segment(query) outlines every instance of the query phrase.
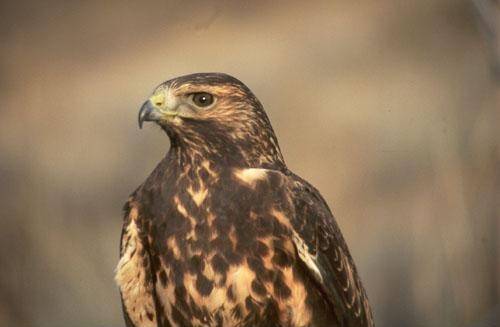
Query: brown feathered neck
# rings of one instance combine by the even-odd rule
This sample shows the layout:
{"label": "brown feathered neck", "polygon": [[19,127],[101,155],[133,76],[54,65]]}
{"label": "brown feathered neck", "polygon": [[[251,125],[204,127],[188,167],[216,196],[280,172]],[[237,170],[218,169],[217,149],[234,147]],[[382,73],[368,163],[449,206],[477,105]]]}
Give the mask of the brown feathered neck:
{"label": "brown feathered neck", "polygon": [[200,92],[210,93],[217,99],[214,106],[206,110],[199,110],[192,116],[181,115],[170,120],[160,124],[170,138],[171,148],[166,157],[171,166],[175,163],[182,168],[188,165],[193,167],[201,162],[208,161],[213,165],[222,168],[261,168],[274,169],[282,171],[286,168],[274,131],[262,105],[249,88],[240,81],[229,75],[220,73],[197,73],[176,78],[164,83],[160,88],[169,90],[170,94],[179,95]]}
{"label": "brown feathered neck", "polygon": [[[240,110],[230,115],[202,121],[185,119],[181,126],[163,128],[170,139],[171,147],[165,159],[182,167],[189,165],[193,167],[204,161],[208,161],[216,167],[222,168],[226,167],[237,168],[263,168],[284,171],[286,167],[274,132],[265,112],[259,106],[258,110]],[[260,106],[260,102],[255,105]]]}

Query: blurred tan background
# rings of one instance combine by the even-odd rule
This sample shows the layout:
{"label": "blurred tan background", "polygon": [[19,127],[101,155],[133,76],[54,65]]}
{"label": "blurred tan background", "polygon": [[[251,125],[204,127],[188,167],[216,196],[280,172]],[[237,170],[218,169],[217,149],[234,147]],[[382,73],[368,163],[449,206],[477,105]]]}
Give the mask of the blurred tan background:
{"label": "blurred tan background", "polygon": [[0,2],[0,326],[123,326],[118,292],[113,280],[122,219],[121,208],[129,193],[142,182],[168,149],[168,138],[153,124],[140,131],[136,120],[139,107],[157,83],[182,74],[204,71],[228,72],[245,82],[263,102],[275,129],[289,167],[317,186],[327,199],[337,217],[367,288],[378,326],[498,326],[499,299],[500,135],[500,86],[494,72],[494,35],[482,22],[472,1],[450,0],[284,2],[186,1],[48,1]]}

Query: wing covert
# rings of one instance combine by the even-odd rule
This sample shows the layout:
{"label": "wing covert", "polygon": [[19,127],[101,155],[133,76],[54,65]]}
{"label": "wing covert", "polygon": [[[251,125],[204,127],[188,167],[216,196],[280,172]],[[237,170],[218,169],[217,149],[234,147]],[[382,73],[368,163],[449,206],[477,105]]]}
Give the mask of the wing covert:
{"label": "wing covert", "polygon": [[299,256],[307,268],[320,290],[328,299],[333,308],[342,319],[346,326],[374,326],[372,314],[366,294],[344,239],[336,222],[326,202],[315,188],[303,179],[295,175],[291,175],[291,200],[294,206],[294,216],[290,220],[294,228],[294,241]]}

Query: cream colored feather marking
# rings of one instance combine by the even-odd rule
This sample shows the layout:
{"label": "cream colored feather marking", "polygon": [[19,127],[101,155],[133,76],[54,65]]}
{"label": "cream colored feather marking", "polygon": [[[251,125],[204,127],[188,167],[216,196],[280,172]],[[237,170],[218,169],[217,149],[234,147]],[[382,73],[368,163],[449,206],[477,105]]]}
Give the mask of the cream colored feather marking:
{"label": "cream colored feather marking", "polygon": [[[238,326],[242,321],[231,314],[232,310],[237,306],[241,307],[245,314],[248,313],[245,307],[245,301],[248,296],[259,298],[251,291],[251,284],[255,277],[255,273],[249,268],[247,264],[231,266],[227,273],[227,277],[223,285],[219,284],[221,280],[222,276],[214,271],[211,263],[207,259],[203,273],[208,278],[217,281],[212,291],[208,296],[202,296],[196,287],[196,275],[187,272],[184,274],[183,283],[190,298],[196,306],[206,308],[210,315],[222,310],[223,326]],[[158,284],[156,285],[160,301],[165,308],[168,316],[171,314],[172,306],[175,306],[176,301],[175,292],[175,287],[173,283],[169,283],[165,289]],[[216,321],[209,322],[200,320],[193,317],[184,317],[190,319],[194,326],[219,326]],[[226,294],[229,287],[231,287],[236,301],[229,301]],[[172,325],[176,325],[171,321]]]}
{"label": "cream colored feather marking", "polygon": [[210,163],[208,160],[204,160],[201,164],[202,167],[205,168],[205,169],[212,178],[214,179],[218,178],[218,174],[211,168]]}
{"label": "cream colored feather marking", "polygon": [[197,206],[199,206],[203,203],[206,198],[208,194],[208,190],[201,182],[201,185],[198,191],[193,191],[195,190],[191,187],[192,186],[188,187],[187,191],[190,195]]}
{"label": "cream colored feather marking", "polygon": [[244,183],[251,187],[255,187],[255,185],[257,181],[265,179],[267,175],[267,170],[265,169],[253,168],[249,168],[247,169],[243,169],[235,170],[234,172],[234,176]]}
{"label": "cream colored feather marking", "polygon": [[[168,318],[172,316],[172,306],[175,302],[175,284],[169,281],[164,288],[161,283],[156,283],[156,293],[165,310],[166,316],[169,322],[172,327],[180,327],[176,322]],[[167,276],[170,276],[170,268],[166,267],[162,258],[161,260],[162,266]],[[157,276],[158,280],[160,278],[158,272]]]}
{"label": "cream colored feather marking", "polygon": [[[279,306],[283,309],[282,312],[288,314],[289,323],[293,326],[309,326],[312,315],[311,308],[306,304],[307,292],[302,282],[295,278],[291,267],[287,267],[282,270],[285,284],[290,286],[291,296],[284,301],[279,303]],[[287,322],[286,318],[281,320]],[[285,308],[282,308],[284,304]]]}
{"label": "cream colored feather marking", "polygon": [[124,305],[131,320],[136,326],[147,327],[157,327],[157,322],[154,302],[152,295],[152,284],[146,280],[146,273],[143,268],[143,263],[144,259],[138,254],[143,250],[143,246],[138,235],[139,231],[136,222],[138,215],[137,208],[133,207],[130,212],[130,222],[125,231],[123,237],[123,243],[122,256],[116,269],[115,279],[121,291]]}
{"label": "cream colored feather marking", "polygon": [[284,213],[273,208],[270,213],[271,215],[275,217],[278,222],[284,226],[285,226],[290,229],[293,230],[293,228],[288,218]]}
{"label": "cream colored feather marking", "polygon": [[295,243],[299,257],[314,274],[320,282],[323,282],[323,278],[316,262],[316,256],[313,256],[309,251],[308,245],[304,242],[302,238],[293,230],[293,242]]}

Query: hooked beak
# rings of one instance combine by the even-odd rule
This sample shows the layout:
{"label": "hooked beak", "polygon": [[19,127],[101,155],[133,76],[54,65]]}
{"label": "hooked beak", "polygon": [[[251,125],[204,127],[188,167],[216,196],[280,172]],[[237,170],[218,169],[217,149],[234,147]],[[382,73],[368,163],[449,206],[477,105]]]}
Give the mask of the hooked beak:
{"label": "hooked beak", "polygon": [[138,119],[139,128],[143,129],[142,128],[143,122],[148,121],[159,121],[161,117],[161,115],[157,107],[150,101],[152,100],[147,100],[142,106],[139,112]]}
{"label": "hooked beak", "polygon": [[169,105],[166,101],[164,92],[158,92],[152,95],[140,108],[138,116],[138,120],[139,128],[142,128],[143,122],[148,121],[156,122],[156,123],[162,126],[169,123],[175,123],[175,117],[190,117],[190,112],[186,112],[186,109],[178,105],[175,100],[171,101]]}

